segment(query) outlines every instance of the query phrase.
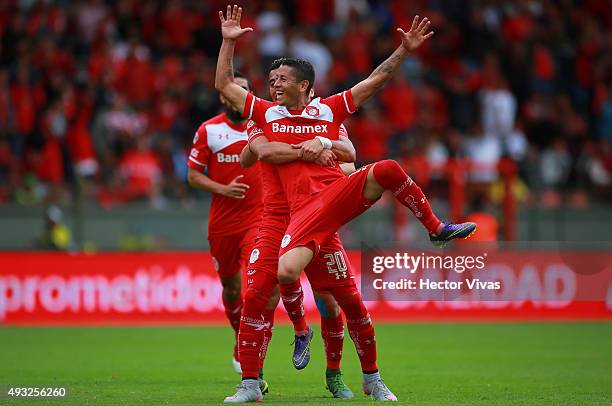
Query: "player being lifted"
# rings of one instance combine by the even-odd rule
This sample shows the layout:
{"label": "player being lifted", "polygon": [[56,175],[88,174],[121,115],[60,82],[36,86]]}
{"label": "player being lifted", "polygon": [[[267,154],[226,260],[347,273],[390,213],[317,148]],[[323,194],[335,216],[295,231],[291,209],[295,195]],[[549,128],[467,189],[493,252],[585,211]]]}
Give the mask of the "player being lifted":
{"label": "player being lifted", "polygon": [[[359,215],[375,202],[385,190],[391,190],[396,199],[411,210],[429,232],[431,241],[435,243],[445,243],[455,238],[465,238],[475,230],[475,223],[445,224],[437,219],[422,192],[395,161],[387,160],[365,166],[347,178],[337,172],[321,170],[318,166],[298,161],[284,166],[279,174],[292,211],[290,222],[281,245],[278,274],[283,301],[290,315],[303,306],[303,296],[298,277],[322,245],[339,227]],[[307,104],[307,95],[314,82],[314,71],[308,62],[297,60],[288,60],[277,70],[278,78],[275,83],[277,103],[267,102],[257,98],[232,82],[232,60],[235,41],[241,34],[252,30],[239,25],[241,10],[235,6],[233,10],[228,6],[227,21],[220,12],[223,38],[217,69],[216,86],[231,103],[243,111],[243,115],[253,119],[273,141],[277,137],[301,141],[317,136],[322,148],[330,146],[330,139],[337,139],[339,124],[366,100],[383,86],[407,55],[434,33],[428,32],[429,22],[426,18],[420,21],[417,15],[409,32],[398,29],[403,41],[392,55],[366,78],[351,89],[323,100],[317,99]],[[378,400],[397,400],[380,378],[376,364],[376,349],[373,326],[355,285],[331,291],[346,315],[350,333],[360,356],[362,366],[365,393],[373,395]]]}
{"label": "player being lifted", "polygon": [[[304,151],[292,148],[289,144],[278,142],[268,142],[262,131],[251,121],[247,125],[249,136],[249,146],[244,148],[241,157],[241,162],[248,166],[257,161],[257,157],[251,150],[255,151],[261,158],[260,168],[264,185],[264,212],[259,232],[248,269],[249,276],[239,335],[239,350],[245,384],[254,378],[257,366],[257,349],[266,345],[264,336],[258,327],[263,321],[267,299],[273,290],[277,289],[278,250],[288,223],[289,206],[274,164],[288,163],[300,158]],[[306,269],[309,279],[315,276],[313,288],[317,305],[321,314],[321,334],[324,342],[327,361],[326,378],[327,389],[337,398],[353,398],[353,393],[343,381],[340,369],[344,334],[344,325],[338,305],[331,294],[324,290],[326,284],[333,287],[336,283],[335,275],[329,271],[337,266],[339,271],[351,275],[350,264],[338,236],[334,235],[321,249],[319,253]],[[322,150],[317,156],[316,162],[323,165],[336,164],[331,158],[337,158],[341,161],[355,161],[355,151],[343,127],[343,134],[333,150]],[[281,60],[276,60],[272,65],[269,76],[270,96],[275,99],[274,83],[277,78],[276,69],[281,64]],[[294,366],[298,369],[305,367],[309,360],[308,351],[300,351],[293,359]],[[342,163],[345,174],[354,171],[354,165]],[[226,402],[238,402],[246,400],[239,395],[226,399]],[[255,400],[260,396],[252,390]],[[307,158],[315,158],[313,154]],[[320,277],[327,275],[327,279]],[[299,317],[303,320],[303,313]]]}

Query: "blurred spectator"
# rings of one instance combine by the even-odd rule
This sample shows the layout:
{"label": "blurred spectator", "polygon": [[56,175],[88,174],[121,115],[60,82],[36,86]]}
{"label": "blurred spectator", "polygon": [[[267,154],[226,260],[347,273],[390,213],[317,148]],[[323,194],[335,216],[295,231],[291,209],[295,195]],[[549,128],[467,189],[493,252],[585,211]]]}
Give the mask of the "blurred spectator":
{"label": "blurred spectator", "polygon": [[389,156],[389,152],[387,148],[391,130],[381,115],[379,108],[374,104],[370,103],[363,107],[361,113],[351,123],[349,127],[349,134],[356,148],[360,152],[357,156],[358,161],[362,163],[368,163],[377,161]]}
{"label": "blurred spectator", "polygon": [[258,42],[260,54],[262,55],[264,66],[269,66],[274,59],[285,56],[287,45],[286,39],[283,33],[284,25],[284,19],[279,2],[275,0],[266,0],[263,11],[258,15],[256,22],[256,28],[259,33]]}
{"label": "blurred spectator", "polygon": [[328,82],[328,73],[332,63],[332,57],[328,49],[321,43],[317,40],[315,32],[311,29],[300,30],[302,31],[295,30],[289,44],[289,52],[292,56],[312,62],[315,72],[315,82],[316,92],[326,94]]}
{"label": "blurred spectator", "polygon": [[[497,180],[496,163],[503,155],[519,162],[521,181],[542,195],[531,193],[546,204],[567,203],[582,207],[593,202],[610,200],[612,125],[612,10],[607,1],[420,1],[314,0],[310,2],[265,0],[244,2],[243,24],[256,29],[238,44],[235,66],[248,74],[256,94],[266,97],[266,70],[273,59],[291,54],[313,61],[317,77],[317,94],[323,96],[348,88],[367,75],[397,47],[396,27],[409,28],[414,14],[430,16],[436,36],[406,60],[391,82],[348,123],[362,162],[393,156],[422,176],[425,183],[443,174],[445,165],[459,157],[473,160],[469,178],[486,186]],[[0,201],[24,204],[74,201],[77,196],[116,205],[138,198],[160,203],[166,198],[188,199],[191,192],[184,188],[184,156],[197,125],[221,108],[214,84],[216,57],[220,41],[217,10],[226,4],[219,1],[161,0],[82,0],[78,2],[8,1],[0,2]]]}
{"label": "blurred spectator", "polygon": [[150,140],[142,137],[136,141],[136,148],[125,153],[120,163],[120,171],[125,187],[123,197],[127,200],[132,200],[142,198],[153,199],[157,197],[160,191],[161,171],[160,164],[157,157],[150,149]]}
{"label": "blurred spectator", "polygon": [[72,239],[72,234],[70,229],[63,221],[63,211],[58,206],[52,205],[45,212],[45,227],[42,235],[37,243],[37,248],[42,249],[58,251],[66,251],[72,248],[73,244]]}

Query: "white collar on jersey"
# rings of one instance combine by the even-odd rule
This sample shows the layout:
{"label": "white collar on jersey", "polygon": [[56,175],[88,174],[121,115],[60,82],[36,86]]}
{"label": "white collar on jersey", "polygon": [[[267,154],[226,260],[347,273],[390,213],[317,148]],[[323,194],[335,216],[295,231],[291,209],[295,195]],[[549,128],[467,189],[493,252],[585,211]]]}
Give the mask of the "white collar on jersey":
{"label": "white collar on jersey", "polygon": [[333,113],[331,109],[328,105],[321,103],[321,98],[317,97],[308,104],[299,115],[292,115],[285,106],[275,105],[268,109],[265,114],[266,122],[268,123],[286,118],[303,118],[312,120],[333,122]]}

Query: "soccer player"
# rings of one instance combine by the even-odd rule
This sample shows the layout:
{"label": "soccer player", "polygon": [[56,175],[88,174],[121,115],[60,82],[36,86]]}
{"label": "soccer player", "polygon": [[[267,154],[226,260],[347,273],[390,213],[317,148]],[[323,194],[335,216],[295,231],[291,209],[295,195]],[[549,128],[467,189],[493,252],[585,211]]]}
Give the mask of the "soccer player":
{"label": "soccer player", "polygon": [[[278,250],[288,222],[289,207],[273,163],[282,164],[298,159],[302,152],[284,143],[267,141],[258,127],[251,122],[247,125],[249,136],[249,145],[244,148],[241,157],[241,163],[248,166],[254,163],[259,155],[262,159],[260,167],[264,184],[264,214],[248,270],[249,278],[243,312],[243,321],[240,327],[239,342],[248,344],[239,348],[244,381],[254,380],[257,363],[257,350],[261,345],[263,338],[255,320],[262,319],[261,315],[269,310],[265,309],[266,299],[277,284]],[[353,398],[353,393],[343,381],[340,369],[344,334],[344,326],[338,305],[330,294],[320,289],[323,285],[315,279],[313,288],[317,305],[321,314],[321,333],[325,346],[327,362],[326,377],[326,387],[336,398]],[[329,242],[323,246],[319,254],[306,270],[308,277],[314,274],[329,275],[328,284],[333,287],[338,272],[352,274],[347,256],[336,233]],[[343,132],[332,154],[344,161],[355,160],[355,151],[343,126]],[[293,361],[296,368],[301,369],[307,365],[309,353],[303,348],[295,354]],[[275,70],[277,66],[272,65],[269,77],[271,98],[276,99],[273,86],[276,79]],[[321,164],[327,164],[330,150],[323,150],[317,161]],[[238,392],[236,396],[226,399],[227,403],[247,400]],[[354,165],[344,163],[346,173],[354,172]],[[253,398],[257,399],[260,395],[251,390]],[[303,334],[312,334],[310,330],[305,329]],[[303,321],[303,307],[299,316]],[[309,341],[301,340],[304,344],[309,345]]]}
{"label": "soccer player", "polygon": [[[212,193],[208,230],[208,237],[214,265],[222,284],[222,298],[226,315],[237,337],[243,303],[241,290],[242,282],[240,270],[245,268],[257,234],[262,211],[262,184],[257,168],[246,169],[242,168],[239,161],[240,153],[247,143],[246,120],[227,101],[224,97],[219,96],[226,111],[201,124],[194,137],[193,144],[188,160],[188,182],[192,187]],[[243,89],[249,90],[249,83],[243,75],[237,72],[234,75],[234,82]],[[241,373],[237,342],[235,342],[232,364],[237,373]]]}
{"label": "soccer player", "polygon": [[[297,161],[286,165],[279,173],[292,212],[289,226],[281,244],[278,274],[282,298],[289,314],[303,306],[303,297],[299,277],[321,246],[342,225],[359,215],[379,199],[384,191],[391,190],[395,198],[410,209],[429,232],[431,241],[437,244],[469,236],[475,229],[475,223],[445,224],[438,220],[420,189],[395,161],[385,160],[361,168],[347,178],[341,175],[337,167],[330,169]],[[240,27],[241,9],[235,6],[233,11],[228,5],[227,20],[221,15],[223,42],[220,50],[216,78],[216,88],[235,106],[243,111],[243,115],[254,120],[273,142],[278,138],[305,141],[317,136],[320,146],[312,142],[308,146],[314,154],[317,148],[329,148],[338,137],[339,126],[343,120],[384,85],[407,55],[434,33],[428,31],[430,23],[427,18],[420,21],[417,15],[410,29],[407,33],[400,29],[402,42],[395,52],[366,78],[349,90],[322,100],[316,99],[307,104],[307,96],[314,82],[314,71],[309,62],[287,58],[277,70],[278,78],[275,82],[278,103],[271,103],[257,98],[232,83],[232,58],[235,41],[239,36],[253,29]],[[381,379],[376,366],[376,349],[373,325],[354,284],[346,289],[342,287],[331,291],[346,315],[350,333],[358,350],[363,372],[364,392],[381,401],[397,400]]]}

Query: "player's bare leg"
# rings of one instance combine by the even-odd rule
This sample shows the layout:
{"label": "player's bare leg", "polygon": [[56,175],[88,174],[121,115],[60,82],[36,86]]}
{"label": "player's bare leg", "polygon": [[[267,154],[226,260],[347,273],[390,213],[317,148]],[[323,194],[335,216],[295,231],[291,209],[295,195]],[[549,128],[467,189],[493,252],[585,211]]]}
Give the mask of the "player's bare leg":
{"label": "player's bare leg", "polygon": [[378,199],[384,191],[390,190],[397,201],[410,209],[415,216],[427,230],[430,236],[430,241],[437,246],[443,246],[453,239],[469,237],[476,228],[476,223],[468,222],[457,224],[441,222],[435,215],[427,199],[418,185],[408,176],[397,162],[392,160],[383,160],[372,165],[369,170],[363,190],[363,197],[372,200]]}
{"label": "player's bare leg", "polygon": [[319,311],[321,315],[321,335],[324,343],[327,363],[326,372],[326,387],[332,394],[336,398],[353,398],[354,394],[348,386],[343,382],[340,366],[342,355],[344,336],[344,324],[340,309],[335,299],[329,292],[321,291],[314,291],[315,300]]}
{"label": "player's bare leg", "polygon": [[279,285],[281,298],[294,327],[295,334],[293,360],[293,364],[296,369],[302,369],[306,367],[310,359],[310,341],[312,340],[313,332],[308,326],[304,317],[303,292],[299,278],[303,270],[313,258],[313,251],[306,247],[301,246],[292,249],[283,254],[279,259],[278,272]]}
{"label": "player's bare leg", "polygon": [[[237,339],[238,332],[240,323],[240,319],[243,303],[241,292],[241,273],[237,272],[236,274],[230,277],[225,277],[221,278],[221,283],[223,288],[222,293],[222,299],[226,315],[233,329],[234,329],[235,337]],[[241,374],[241,369],[238,357],[238,348],[235,341],[232,361],[232,365],[236,373]]]}

